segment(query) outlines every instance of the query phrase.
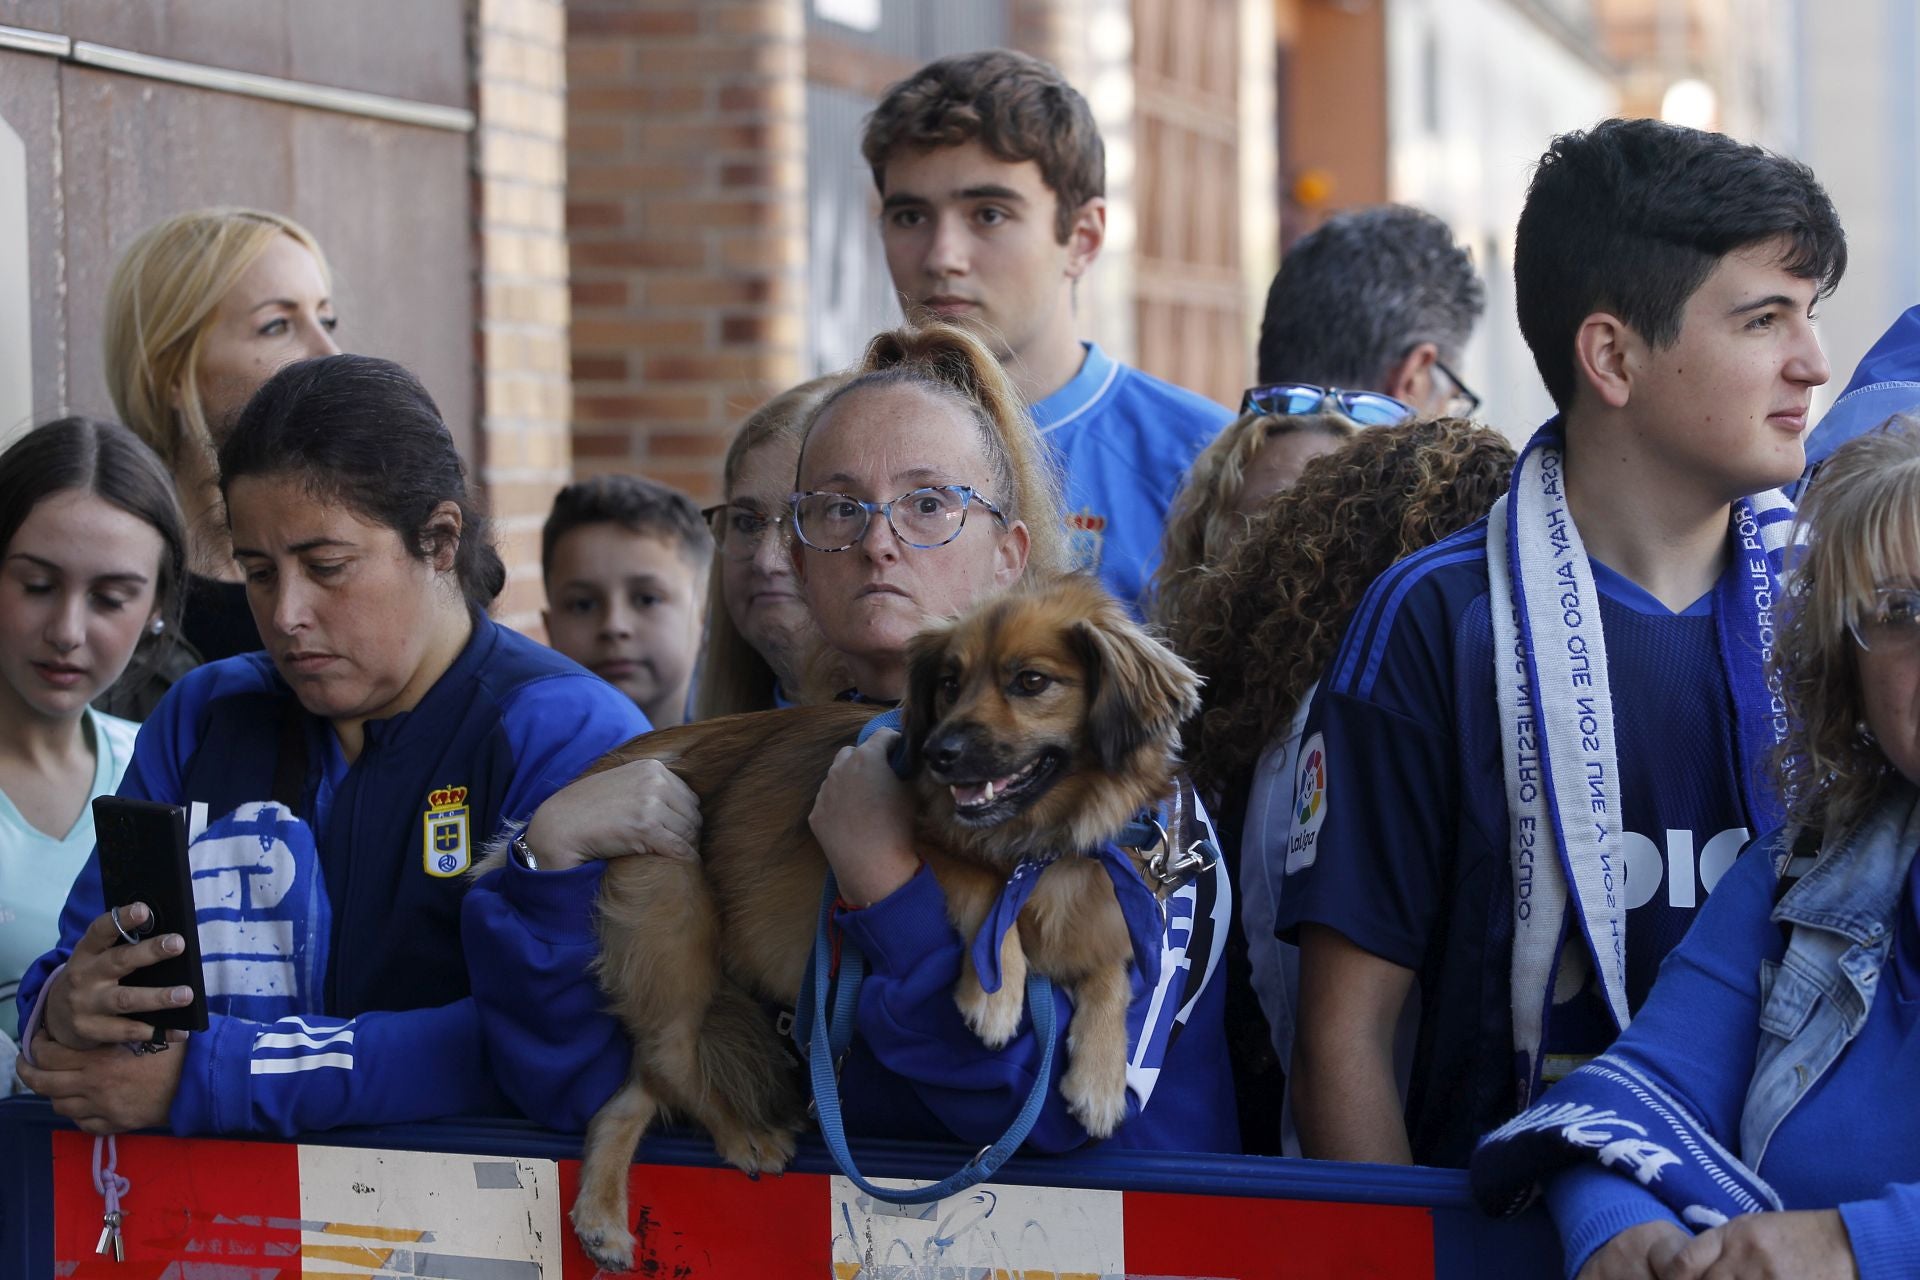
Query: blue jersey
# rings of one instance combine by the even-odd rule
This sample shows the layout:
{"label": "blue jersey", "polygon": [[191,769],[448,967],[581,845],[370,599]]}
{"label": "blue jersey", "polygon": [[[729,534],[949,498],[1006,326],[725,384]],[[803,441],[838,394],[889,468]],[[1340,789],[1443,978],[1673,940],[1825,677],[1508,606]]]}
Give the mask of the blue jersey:
{"label": "blue jersey", "polygon": [[[461,952],[460,915],[475,849],[511,820],[521,820],[606,751],[647,730],[645,718],[621,692],[544,647],[477,615],[465,650],[411,711],[366,723],[364,749],[348,765],[328,722],[306,713],[263,652],[198,667],[173,688],[143,727],[119,794],[188,806],[193,816],[192,874],[211,1026],[192,1037],[169,1124],[178,1133],[248,1131],[288,1134],[351,1123],[374,1124],[499,1109]],[[89,858],[65,905],[58,946],[30,970],[21,988],[21,1017],[91,921],[106,909],[96,856]]]}
{"label": "blue jersey", "polygon": [[[1278,929],[1291,942],[1303,922],[1329,926],[1368,952],[1416,972],[1422,1012],[1406,1113],[1413,1154],[1418,1163],[1464,1166],[1476,1137],[1513,1115],[1515,1096],[1509,973],[1513,930],[1508,816],[1493,664],[1493,637],[1483,521],[1398,563],[1369,588],[1314,701],[1300,754]],[[1737,780],[1735,723],[1709,595],[1678,615],[1600,562],[1592,562],[1607,645],[1623,795],[1629,1004],[1639,1007],[1665,954],[1683,937],[1699,904],[1746,842],[1748,820]],[[1592,983],[1550,1012],[1544,1047],[1548,1055],[1586,1056],[1602,1051],[1615,1033]]]}
{"label": "blue jersey", "polygon": [[[966,948],[946,913],[944,894],[924,866],[910,882],[875,904],[838,915],[840,926],[870,964],[855,1011],[856,1034],[841,1074],[847,1129],[853,1134],[990,1144],[1002,1137],[1028,1094],[1043,1050],[1028,1016],[1009,1045],[990,1052],[962,1020],[953,994]],[[552,1128],[578,1131],[628,1078],[633,1050],[589,969],[598,952],[593,913],[604,864],[596,861],[563,871],[535,871],[512,861],[477,884],[466,905],[466,945],[491,1056],[503,1088],[534,1119]],[[1224,1029],[1223,955],[1234,904],[1224,860],[1167,898],[1159,983],[1151,986],[1132,968],[1126,1118],[1106,1146],[1237,1153],[1239,1134]],[[1081,1147],[1090,1138],[1068,1111],[1057,1084],[1066,1067],[1071,1003],[1059,990],[1054,1080],[1026,1147],[1049,1152]]]}
{"label": "blue jersey", "polygon": [[1078,373],[1062,388],[1029,408],[1037,427],[1061,457],[1066,474],[1066,510],[1073,568],[1093,572],[1137,617],[1143,592],[1159,561],[1163,531],[1175,494],[1196,457],[1233,416],[1218,404],[1111,359],[1095,344],[1086,344],[1086,356]]}

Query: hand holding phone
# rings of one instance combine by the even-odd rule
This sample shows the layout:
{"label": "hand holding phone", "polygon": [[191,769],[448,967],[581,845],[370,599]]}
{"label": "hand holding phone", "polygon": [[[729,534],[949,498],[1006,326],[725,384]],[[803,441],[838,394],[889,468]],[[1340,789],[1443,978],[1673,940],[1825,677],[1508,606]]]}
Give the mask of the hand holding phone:
{"label": "hand holding phone", "polygon": [[56,1040],[74,1049],[109,1043],[163,1042],[184,1037],[167,1031],[204,1030],[208,1025],[184,813],[178,806],[104,796],[93,801],[102,890],[110,911],[95,919],[77,945],[56,989],[49,992],[48,1028]]}

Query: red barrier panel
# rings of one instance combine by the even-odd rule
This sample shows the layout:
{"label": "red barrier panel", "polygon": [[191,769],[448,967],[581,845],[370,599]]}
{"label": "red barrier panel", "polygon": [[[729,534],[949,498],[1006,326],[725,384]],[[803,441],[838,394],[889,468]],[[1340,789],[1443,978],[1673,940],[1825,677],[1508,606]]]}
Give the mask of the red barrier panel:
{"label": "red barrier panel", "polygon": [[[667,1136],[647,1143],[630,1183],[638,1275],[657,1278],[886,1277],[890,1280],[1196,1280],[1233,1277],[1547,1280],[1558,1273],[1558,1250],[1540,1218],[1495,1225],[1463,1206],[1460,1174],[1300,1161],[1155,1155],[1022,1158],[1009,1164],[999,1180],[926,1207],[877,1204],[830,1170],[816,1144],[805,1147],[793,1173],[755,1180],[714,1164],[703,1138]],[[118,1139],[118,1171],[128,1179],[121,1264],[96,1254],[103,1205],[93,1180],[94,1139],[61,1126],[37,1100],[0,1104],[0,1276],[90,1280],[341,1280],[376,1277],[436,1277],[451,1280],[587,1280],[599,1274],[575,1243],[565,1215],[578,1183],[577,1139],[502,1122],[412,1126],[288,1142],[182,1139],[144,1133]],[[891,1173],[948,1167],[956,1153],[877,1142],[875,1165]]]}

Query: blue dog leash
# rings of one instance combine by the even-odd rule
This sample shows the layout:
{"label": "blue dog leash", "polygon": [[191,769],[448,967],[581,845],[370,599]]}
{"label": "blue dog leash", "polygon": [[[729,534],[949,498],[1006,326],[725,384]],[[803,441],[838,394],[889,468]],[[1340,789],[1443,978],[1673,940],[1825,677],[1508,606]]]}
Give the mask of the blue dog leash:
{"label": "blue dog leash", "polygon": [[[830,869],[824,887],[811,960],[804,976],[793,1038],[806,1048],[817,1117],[829,1153],[842,1174],[865,1194],[890,1203],[909,1205],[935,1202],[989,1179],[1019,1147],[1036,1124],[1050,1087],[1056,1039],[1056,1012],[1051,981],[1039,973],[1028,973],[1025,998],[1043,1052],[1031,1089],[1013,1123],[997,1142],[981,1150],[963,1167],[937,1184],[913,1190],[881,1188],[861,1176],[848,1146],[836,1070],[852,1040],[859,991],[865,972],[864,955],[843,938],[837,980],[832,977],[832,915],[839,893]],[[857,739],[863,743],[877,731],[902,728],[902,714],[896,709],[870,720]],[[834,984],[833,1008],[829,1012],[827,986]]]}

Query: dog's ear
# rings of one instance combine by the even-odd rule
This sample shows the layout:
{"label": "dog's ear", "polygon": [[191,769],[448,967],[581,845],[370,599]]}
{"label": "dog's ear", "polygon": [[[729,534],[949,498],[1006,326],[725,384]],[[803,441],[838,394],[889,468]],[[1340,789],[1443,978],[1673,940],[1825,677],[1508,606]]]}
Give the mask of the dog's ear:
{"label": "dog's ear", "polygon": [[1119,769],[1137,749],[1158,740],[1172,748],[1180,725],[1199,708],[1199,680],[1185,662],[1124,615],[1116,606],[1089,620],[1074,623],[1075,641],[1086,663],[1089,704],[1087,714],[1088,738],[1101,768],[1110,771]]}
{"label": "dog's ear", "polygon": [[909,645],[906,693],[901,703],[902,717],[901,741],[894,756],[895,772],[903,778],[912,778],[921,768],[923,743],[935,722],[935,699],[952,629],[950,625],[930,627],[915,635]]}

